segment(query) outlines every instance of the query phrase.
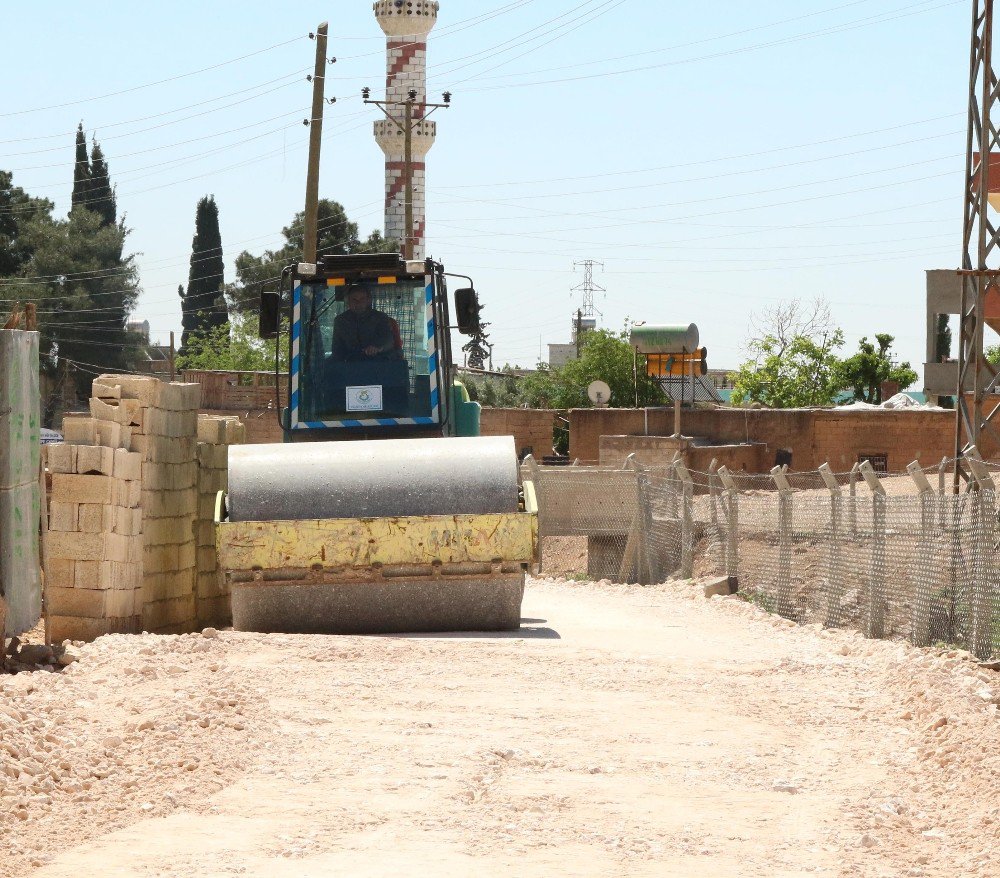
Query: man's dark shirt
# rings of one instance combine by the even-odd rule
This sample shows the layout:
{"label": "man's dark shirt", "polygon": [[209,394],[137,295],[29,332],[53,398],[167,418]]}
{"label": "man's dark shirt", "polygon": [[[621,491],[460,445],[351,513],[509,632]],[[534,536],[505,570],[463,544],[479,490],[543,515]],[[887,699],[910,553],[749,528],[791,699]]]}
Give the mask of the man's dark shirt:
{"label": "man's dark shirt", "polygon": [[[357,313],[347,310],[336,317],[334,323],[332,356],[334,360],[345,361],[353,361],[371,359],[387,359],[393,357],[395,350],[395,339],[390,319],[384,312],[372,309]],[[364,355],[364,349],[370,346],[378,348],[379,352],[371,357]]]}

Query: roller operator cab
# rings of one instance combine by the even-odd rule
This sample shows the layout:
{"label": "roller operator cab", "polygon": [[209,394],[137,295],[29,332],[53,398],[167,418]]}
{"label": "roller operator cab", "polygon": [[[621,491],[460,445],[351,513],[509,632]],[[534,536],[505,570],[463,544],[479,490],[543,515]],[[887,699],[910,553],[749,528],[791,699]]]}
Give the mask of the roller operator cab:
{"label": "roller operator cab", "polygon": [[479,304],[472,285],[456,290],[454,324],[450,313],[443,265],[432,260],[407,262],[397,253],[323,257],[316,265],[300,263],[284,270],[279,290],[261,292],[260,335],[289,348],[288,405],[280,412],[286,441],[326,441],[344,438],[363,438],[479,435],[479,404],[470,401],[464,387],[455,378],[451,353],[451,327],[469,335],[479,330]]}

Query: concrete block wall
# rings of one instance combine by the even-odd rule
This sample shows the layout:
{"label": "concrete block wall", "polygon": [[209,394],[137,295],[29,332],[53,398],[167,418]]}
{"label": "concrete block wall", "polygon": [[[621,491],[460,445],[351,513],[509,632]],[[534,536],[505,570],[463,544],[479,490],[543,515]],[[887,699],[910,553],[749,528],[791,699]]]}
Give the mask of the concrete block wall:
{"label": "concrete block wall", "polygon": [[718,467],[725,466],[732,472],[764,473],[772,465],[768,456],[767,446],[763,444],[694,445],[688,438],[677,439],[667,436],[600,436],[599,460],[600,466],[622,467],[629,455],[635,454],[635,459],[641,464],[652,467],[669,465],[676,451],[681,451],[682,458],[689,469],[706,473],[714,459]]}
{"label": "concrete block wall", "polygon": [[[793,472],[810,470],[827,461],[837,471],[847,471],[862,454],[887,454],[889,472],[902,472],[910,461],[918,460],[924,465],[934,465],[954,452],[954,411],[806,409],[762,410],[731,408],[684,410],[682,417],[682,433],[719,445],[742,444],[763,444],[767,449],[761,453],[761,472],[775,465],[777,451],[791,451]],[[600,455],[601,436],[668,436],[673,433],[673,415],[669,409],[575,409],[570,412],[570,457],[595,462]],[[998,451],[987,439],[981,451],[989,458]]]}
{"label": "concrete block wall", "polygon": [[520,457],[524,451],[529,451],[539,460],[544,456],[552,454],[553,436],[556,414],[553,410],[512,408],[485,408],[481,409],[480,430],[482,436],[495,436],[512,435],[515,440],[515,448]]}
{"label": "concrete block wall", "polygon": [[231,611],[228,585],[218,568],[215,534],[214,516],[217,494],[228,489],[228,447],[233,444],[243,444],[246,440],[245,426],[234,416],[223,417],[200,415],[197,426],[198,490],[198,514],[195,527],[197,562],[196,595],[198,625],[219,627],[231,624]]}

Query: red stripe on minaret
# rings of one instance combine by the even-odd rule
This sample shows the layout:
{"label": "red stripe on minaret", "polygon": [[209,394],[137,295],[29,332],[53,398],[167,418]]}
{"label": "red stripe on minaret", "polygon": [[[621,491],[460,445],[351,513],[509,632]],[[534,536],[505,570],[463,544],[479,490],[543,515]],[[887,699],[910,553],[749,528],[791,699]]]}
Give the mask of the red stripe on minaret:
{"label": "red stripe on minaret", "polygon": [[[387,176],[390,171],[399,171],[399,175],[387,191],[385,201],[385,206],[388,207],[405,189],[406,180],[405,173],[405,162],[391,161],[386,161],[385,165]],[[425,162],[412,162],[411,167],[414,172],[425,169]]]}
{"label": "red stripe on minaret", "polygon": [[403,43],[394,45],[391,43],[387,45],[389,49],[398,48],[401,50],[401,54],[394,59],[387,69],[387,86],[390,80],[394,78],[405,69],[408,64],[412,62],[417,52],[421,50],[426,50],[426,43]]}

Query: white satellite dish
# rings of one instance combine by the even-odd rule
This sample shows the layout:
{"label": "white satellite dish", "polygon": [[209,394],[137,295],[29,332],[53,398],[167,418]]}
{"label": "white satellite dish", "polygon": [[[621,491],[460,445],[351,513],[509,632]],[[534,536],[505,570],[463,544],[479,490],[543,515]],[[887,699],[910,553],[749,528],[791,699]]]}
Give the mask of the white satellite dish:
{"label": "white satellite dish", "polygon": [[600,380],[595,380],[589,384],[587,389],[588,397],[595,406],[600,407],[606,407],[609,402],[611,393],[608,384]]}

